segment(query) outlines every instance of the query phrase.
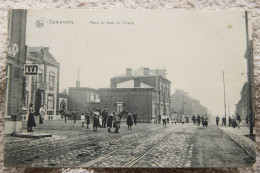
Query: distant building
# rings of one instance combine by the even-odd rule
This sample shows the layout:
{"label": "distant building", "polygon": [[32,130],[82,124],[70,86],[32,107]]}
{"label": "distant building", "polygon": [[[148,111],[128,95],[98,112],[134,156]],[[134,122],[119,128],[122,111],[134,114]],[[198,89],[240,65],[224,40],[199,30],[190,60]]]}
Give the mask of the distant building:
{"label": "distant building", "polygon": [[109,112],[120,112],[125,111],[133,113],[135,110],[138,115],[138,120],[144,122],[152,122],[156,121],[159,114],[170,114],[170,93],[171,83],[166,77],[166,70],[161,70],[157,69],[155,70],[147,68],[139,68],[135,70],[128,68],[125,74],[111,78],[110,88],[103,88],[99,89],[100,97],[100,106],[107,108]]}
{"label": "distant building", "polygon": [[69,87],[68,102],[68,110],[71,111],[78,111],[83,112],[88,111],[92,111],[96,108],[99,108],[99,103],[100,101],[98,91],[97,89],[86,87]]}
{"label": "distant building", "polygon": [[26,26],[27,10],[9,10],[8,19],[8,46],[6,62],[6,86],[5,121],[5,133],[8,134],[16,132],[21,132],[22,128],[22,118],[20,115],[22,110],[21,109],[23,105],[24,95],[23,93],[24,89],[25,78],[24,73],[24,67],[26,56],[25,36],[26,34]]}
{"label": "distant building", "polygon": [[184,115],[189,117],[190,121],[194,113],[195,116],[199,115],[203,115],[208,114],[207,108],[205,106],[201,105],[199,101],[191,97],[187,92],[177,89],[175,93],[171,96],[171,106],[172,110],[171,111],[172,115],[174,115],[174,118],[178,119],[178,121],[181,121],[180,115]]}
{"label": "distant building", "polygon": [[[246,82],[243,86],[241,91],[240,94],[241,94],[241,98],[236,105],[236,113],[240,115],[241,119],[242,122],[247,124],[249,123],[248,106],[248,82]],[[253,117],[253,125],[255,121],[255,117]],[[253,110],[252,110],[253,112],[255,111]]]}
{"label": "distant building", "polygon": [[23,120],[27,120],[28,116],[28,111],[30,103],[34,103],[35,111],[35,116],[39,115],[39,110],[42,104],[44,105],[45,113],[45,120],[59,119],[58,110],[57,108],[59,104],[59,100],[58,96],[59,90],[60,68],[60,64],[56,60],[49,51],[49,47],[27,47],[26,60],[26,64],[38,64],[38,76],[26,76],[25,90],[24,94],[25,96],[23,102]]}

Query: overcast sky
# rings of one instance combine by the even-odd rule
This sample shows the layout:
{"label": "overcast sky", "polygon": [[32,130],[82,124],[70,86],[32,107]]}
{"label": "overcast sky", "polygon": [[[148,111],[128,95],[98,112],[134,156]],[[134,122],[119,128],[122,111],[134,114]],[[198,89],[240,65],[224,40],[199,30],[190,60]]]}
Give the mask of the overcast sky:
{"label": "overcast sky", "polygon": [[[167,72],[167,77],[171,82],[171,94],[175,93],[175,89],[181,89],[187,92],[193,97],[197,99],[214,114],[224,115],[223,76],[223,71],[225,71],[226,92],[226,98],[229,105],[230,115],[234,114],[235,108],[235,104],[240,100],[240,91],[247,78],[246,59],[243,57],[246,49],[246,38],[244,12],[240,11],[226,11],[222,12],[198,11],[148,10],[144,11],[132,10],[125,11],[107,10],[41,10],[29,10],[27,16],[27,27],[26,44],[29,46],[45,46],[50,47],[50,53],[61,63],[60,84],[60,90],[70,87],[75,87],[77,75],[77,68],[80,68],[80,86],[85,87],[100,88],[109,86],[111,77],[124,73],[126,68],[130,68],[135,69],[140,67],[159,68],[165,68]],[[35,24],[38,19],[44,21],[43,27],[39,28]],[[52,21],[70,21],[66,23],[57,24]],[[114,22],[114,24],[108,24],[108,22]],[[123,24],[124,21],[129,24]]]}

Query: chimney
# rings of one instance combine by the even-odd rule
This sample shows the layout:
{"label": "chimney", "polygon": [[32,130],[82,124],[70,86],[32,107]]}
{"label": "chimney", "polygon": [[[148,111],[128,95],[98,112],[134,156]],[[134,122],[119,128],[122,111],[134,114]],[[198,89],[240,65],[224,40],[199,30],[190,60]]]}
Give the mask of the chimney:
{"label": "chimney", "polygon": [[140,87],[141,82],[140,78],[134,78],[134,87]]}
{"label": "chimney", "polygon": [[143,75],[145,76],[149,76],[149,68],[143,68]]}
{"label": "chimney", "polygon": [[116,78],[111,78],[110,88],[117,88]]}
{"label": "chimney", "polygon": [[126,75],[127,77],[131,77],[132,75],[132,69],[131,68],[127,68],[126,71]]}

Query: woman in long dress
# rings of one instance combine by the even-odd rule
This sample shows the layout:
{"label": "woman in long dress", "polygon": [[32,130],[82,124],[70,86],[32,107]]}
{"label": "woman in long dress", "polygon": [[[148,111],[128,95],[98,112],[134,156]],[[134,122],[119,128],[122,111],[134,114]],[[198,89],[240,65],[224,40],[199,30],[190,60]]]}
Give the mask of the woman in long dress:
{"label": "woman in long dress", "polygon": [[35,116],[34,117],[35,112],[33,110],[33,104],[31,103],[29,107],[29,112],[27,124],[27,132],[33,132],[32,127],[36,127]]}
{"label": "woman in long dress", "polygon": [[132,124],[133,126],[132,116],[131,118],[131,113],[129,113],[127,117],[127,120],[128,130],[131,129]]}
{"label": "woman in long dress", "polygon": [[112,125],[113,119],[113,114],[111,113],[108,117],[107,122],[108,132],[111,132]]}
{"label": "woman in long dress", "polygon": [[97,127],[99,127],[99,114],[97,110],[94,112],[93,123],[93,131],[97,131]]}

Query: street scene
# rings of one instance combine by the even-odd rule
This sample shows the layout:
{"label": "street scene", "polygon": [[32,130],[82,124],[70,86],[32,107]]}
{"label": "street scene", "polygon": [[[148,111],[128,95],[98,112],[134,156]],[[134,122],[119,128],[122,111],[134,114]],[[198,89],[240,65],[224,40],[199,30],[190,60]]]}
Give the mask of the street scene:
{"label": "street scene", "polygon": [[[148,168],[239,167],[252,167],[256,161],[256,151],[253,74],[253,45],[251,35],[251,13],[247,12],[181,12],[157,11],[149,12],[113,11],[99,10],[95,11],[81,10],[77,11],[71,10],[10,10],[8,22],[8,47],[6,63],[6,85],[5,128],[4,167],[34,167],[133,168],[143,167]],[[198,24],[194,18],[201,18]]]}

